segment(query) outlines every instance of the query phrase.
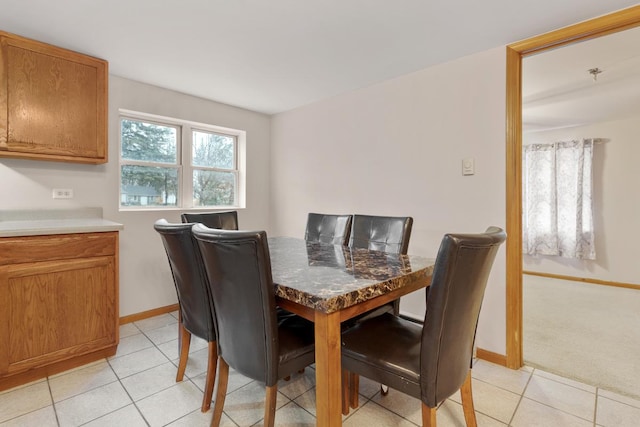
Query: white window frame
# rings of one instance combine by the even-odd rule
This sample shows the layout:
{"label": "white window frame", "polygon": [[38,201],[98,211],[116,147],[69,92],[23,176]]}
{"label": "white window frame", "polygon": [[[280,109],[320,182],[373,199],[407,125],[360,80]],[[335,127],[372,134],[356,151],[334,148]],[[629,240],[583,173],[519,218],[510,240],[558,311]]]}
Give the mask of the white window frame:
{"label": "white window frame", "polygon": [[[118,205],[120,211],[132,211],[141,210],[145,211],[162,210],[212,210],[241,209],[246,207],[246,131],[219,126],[129,110],[120,109],[118,118],[119,146],[118,187]],[[178,171],[178,190],[176,206],[121,206],[121,199],[122,177],[121,173],[123,165],[157,166],[167,168],[175,167]],[[122,158],[122,129],[121,124],[123,119],[140,121],[177,128],[177,164],[134,161]],[[234,199],[235,205],[211,206],[193,206],[193,173],[197,170],[232,172],[236,175],[236,183]],[[192,159],[192,136],[194,131],[219,134],[235,137],[235,169],[224,169],[202,166],[194,166]]]}

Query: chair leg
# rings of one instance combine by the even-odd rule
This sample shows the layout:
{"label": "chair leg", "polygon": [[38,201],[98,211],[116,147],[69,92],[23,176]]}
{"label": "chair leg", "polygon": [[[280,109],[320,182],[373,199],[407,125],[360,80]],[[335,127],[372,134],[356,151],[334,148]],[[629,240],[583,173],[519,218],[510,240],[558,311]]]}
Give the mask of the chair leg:
{"label": "chair leg", "polygon": [[359,391],[359,376],[353,373],[349,373],[349,403],[350,407],[356,409],[359,405],[358,397]]}
{"label": "chair leg", "polygon": [[341,384],[342,394],[342,415],[348,415],[350,410],[349,405],[349,393],[350,389],[349,376],[349,372],[343,369],[341,374],[342,378]]}
{"label": "chair leg", "polygon": [[217,381],[218,385],[216,395],[214,406],[213,414],[210,427],[219,427],[224,405],[228,383],[229,366],[223,358],[219,356],[218,361],[219,365],[217,377]]}
{"label": "chair leg", "polygon": [[389,391],[389,387],[387,385],[381,384],[380,388],[381,390],[381,395],[383,396],[387,396]]}
{"label": "chair leg", "polygon": [[267,386],[266,389],[265,407],[264,424],[265,427],[273,427],[275,423],[276,400],[277,396],[277,384],[273,386]]}
{"label": "chair leg", "polygon": [[436,408],[429,408],[423,401],[422,406],[422,423],[423,427],[436,427]]}
{"label": "chair leg", "polygon": [[472,396],[471,373],[470,369],[461,388],[461,396],[464,415],[467,427],[476,427],[477,423]]}
{"label": "chair leg", "polygon": [[206,412],[210,409],[212,397],[216,375],[217,361],[218,358],[217,353],[217,343],[214,341],[208,343],[208,360],[207,375],[206,379],[205,388],[201,410],[202,412]]}
{"label": "chair leg", "polygon": [[176,377],[176,382],[179,382],[183,380],[184,375],[188,358],[189,351],[191,338],[191,333],[185,329],[181,321],[179,323],[179,347],[180,353],[179,360],[178,369]]}

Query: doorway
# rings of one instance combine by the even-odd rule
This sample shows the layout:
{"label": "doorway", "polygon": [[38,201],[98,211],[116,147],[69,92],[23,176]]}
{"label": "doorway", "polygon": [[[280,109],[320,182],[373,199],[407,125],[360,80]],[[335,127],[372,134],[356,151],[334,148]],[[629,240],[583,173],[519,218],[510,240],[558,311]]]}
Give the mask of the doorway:
{"label": "doorway", "polygon": [[507,47],[507,109],[506,186],[507,202],[506,227],[509,238],[506,245],[507,259],[506,289],[507,337],[506,341],[507,366],[514,369],[523,366],[523,346],[522,333],[523,329],[522,248],[522,191],[522,75],[522,61],[524,57],[580,41],[583,41],[610,34],[640,25],[640,5],[634,7],[513,44]]}

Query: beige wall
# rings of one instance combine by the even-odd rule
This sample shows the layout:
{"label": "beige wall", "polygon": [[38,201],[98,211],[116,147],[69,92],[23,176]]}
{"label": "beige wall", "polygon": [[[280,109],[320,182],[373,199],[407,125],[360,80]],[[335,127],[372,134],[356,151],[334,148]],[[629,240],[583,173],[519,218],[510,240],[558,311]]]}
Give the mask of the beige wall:
{"label": "beige wall", "polygon": [[[112,76],[109,81],[110,161],[107,165],[95,166],[13,160],[0,162],[0,179],[11,184],[0,189],[5,209],[81,206],[102,206],[106,218],[123,223],[125,228],[121,235],[120,308],[123,316],[174,303],[176,299],[166,259],[152,225],[159,217],[178,222],[180,212],[118,212],[118,129],[117,110],[121,108],[247,130],[247,164],[248,168],[247,207],[238,214],[242,227],[266,229],[270,235],[303,236],[307,213],[311,211],[384,215],[412,215],[415,221],[409,252],[434,257],[445,232],[478,232],[490,225],[505,227],[505,49],[500,47],[453,61],[271,117]],[[503,248],[498,256],[489,283],[480,320],[477,343],[481,348],[505,354],[505,261]],[[421,317],[424,310],[424,292],[418,292],[402,301],[402,312]],[[52,187],[73,188],[76,196],[72,201],[50,199]],[[476,175],[461,176],[461,162],[468,157],[475,158]]]}
{"label": "beige wall", "polygon": [[[445,232],[478,232],[490,225],[505,226],[505,48],[499,47],[274,116],[272,122],[271,145],[271,225],[275,234],[303,237],[307,212],[352,213],[383,215],[410,215],[415,218],[409,253],[434,257]],[[492,273],[481,315],[477,342],[480,348],[505,354],[505,251],[502,247]],[[424,291],[403,298],[401,311],[422,318],[424,311]],[[462,158],[475,158],[476,175],[461,176]]]}
{"label": "beige wall", "polygon": [[239,212],[239,222],[243,227],[269,229],[269,142],[270,124],[268,116],[117,77],[111,77],[109,98],[110,148],[110,160],[107,173],[109,182],[107,186],[112,196],[106,204],[110,209],[105,208],[105,215],[125,225],[120,241],[120,266],[121,288],[120,299],[121,315],[136,313],[177,302],[167,261],[158,236],[152,226],[156,219],[165,218],[169,221],[180,222],[180,210],[168,212],[117,212],[119,126],[118,108],[189,120],[247,131],[247,168],[250,172],[247,178],[247,207]]}
{"label": "beige wall", "polygon": [[[250,171],[247,184],[247,208],[239,211],[239,221],[244,227],[269,229],[269,154],[270,120],[268,116],[117,77],[109,76],[109,162],[104,165],[80,165],[69,163],[4,159],[0,160],[0,198],[3,209],[102,207],[105,218],[124,224],[124,229],[120,234],[120,315],[124,316],[176,303],[176,296],[167,261],[159,237],[153,229],[153,221],[163,217],[170,221],[179,221],[180,210],[143,212],[118,212],[119,172],[119,127],[118,112],[120,108],[239,129],[247,131],[247,166]],[[75,197],[70,200],[53,200],[51,194],[52,188],[73,188]]]}
{"label": "beige wall", "polygon": [[594,137],[609,139],[606,143],[595,145],[593,159],[593,180],[594,224],[596,251],[596,260],[581,260],[544,256],[523,256],[523,269],[532,271],[636,284],[640,283],[640,264],[637,260],[637,252],[632,246],[640,239],[640,227],[637,222],[640,217],[640,200],[635,191],[636,183],[640,181],[640,172],[636,159],[640,157],[640,145],[637,140],[640,133],[640,116],[631,117],[572,128],[524,134],[523,139],[524,143],[547,143],[563,140]]}

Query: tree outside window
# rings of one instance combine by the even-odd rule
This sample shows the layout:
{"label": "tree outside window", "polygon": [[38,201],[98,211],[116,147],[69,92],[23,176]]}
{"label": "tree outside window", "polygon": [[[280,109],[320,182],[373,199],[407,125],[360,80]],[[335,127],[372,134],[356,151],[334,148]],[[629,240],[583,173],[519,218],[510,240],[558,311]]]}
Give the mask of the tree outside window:
{"label": "tree outside window", "polygon": [[203,207],[238,207],[238,136],[204,128],[192,129],[192,124],[188,122],[165,123],[133,117],[121,117],[121,181],[120,206],[124,208]]}
{"label": "tree outside window", "polygon": [[235,163],[236,138],[228,135],[198,131],[193,131],[192,162],[194,168],[193,179],[193,206],[232,206],[235,202],[236,176],[233,171]]}

